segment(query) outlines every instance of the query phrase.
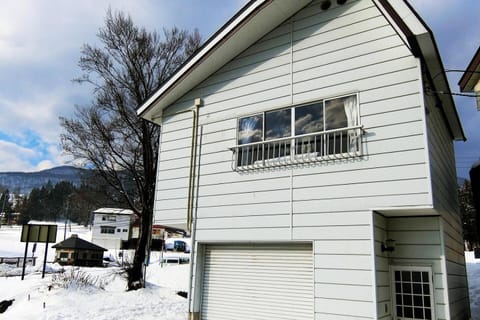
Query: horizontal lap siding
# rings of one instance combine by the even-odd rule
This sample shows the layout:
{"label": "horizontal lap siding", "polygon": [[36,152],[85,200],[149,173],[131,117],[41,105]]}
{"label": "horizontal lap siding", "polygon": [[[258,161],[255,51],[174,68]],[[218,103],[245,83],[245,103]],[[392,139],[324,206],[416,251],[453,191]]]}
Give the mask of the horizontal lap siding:
{"label": "horizontal lap siding", "polygon": [[[189,170],[189,159],[191,148],[191,133],[192,113],[185,113],[180,116],[165,117],[163,122],[160,141],[159,156],[159,162],[157,174],[155,199],[154,208],[154,222],[163,225],[179,227],[185,227],[186,217],[187,213]],[[165,179],[170,175],[173,179]]]}
{"label": "horizontal lap siding", "polygon": [[[395,240],[395,250],[387,255],[390,260],[390,264],[394,265],[431,266],[433,273],[433,281],[435,305],[435,313],[436,319],[448,319],[448,302],[445,298],[445,293],[447,289],[444,284],[445,270],[444,266],[442,244],[441,236],[440,217],[413,217],[409,218],[387,218],[387,237]],[[379,249],[377,254],[382,254]],[[384,252],[383,257],[388,257]]]}
{"label": "horizontal lap siding", "polygon": [[455,162],[452,138],[448,130],[440,109],[436,106],[432,98],[427,97],[426,103],[430,112],[427,117],[428,125],[429,148],[430,158],[430,167],[432,178],[432,186],[435,206],[442,214],[443,239],[445,249],[444,253],[447,273],[448,295],[448,300],[451,318],[452,320],[459,319],[464,319],[468,317],[469,313],[468,302],[469,304],[467,277],[465,263],[462,229],[457,197],[457,188]]}
{"label": "horizontal lap siding", "polygon": [[389,262],[386,254],[382,253],[380,249],[382,244],[387,238],[387,219],[380,214],[374,213],[373,221],[374,225],[375,255],[375,265],[376,287],[377,291],[376,302],[377,313],[378,319],[392,319],[391,300],[391,295]]}

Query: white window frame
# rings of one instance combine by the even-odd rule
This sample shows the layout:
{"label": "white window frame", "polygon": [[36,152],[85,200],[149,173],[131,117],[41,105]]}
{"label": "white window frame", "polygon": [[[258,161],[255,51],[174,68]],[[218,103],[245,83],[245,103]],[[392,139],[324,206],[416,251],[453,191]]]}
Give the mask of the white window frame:
{"label": "white window frame", "polygon": [[395,271],[427,272],[428,276],[430,292],[430,301],[431,319],[435,319],[435,300],[434,298],[435,294],[435,290],[433,278],[433,271],[432,267],[428,266],[402,265],[390,265],[391,293],[392,294],[391,301],[391,305],[392,315],[394,320],[407,320],[420,319],[418,318],[413,318],[399,317],[397,314],[396,293],[397,295],[395,284]]}

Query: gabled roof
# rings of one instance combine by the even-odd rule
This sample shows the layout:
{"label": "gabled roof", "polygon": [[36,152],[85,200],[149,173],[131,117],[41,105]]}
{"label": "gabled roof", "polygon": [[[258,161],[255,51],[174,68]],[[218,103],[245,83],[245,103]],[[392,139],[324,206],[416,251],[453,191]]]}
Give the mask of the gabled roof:
{"label": "gabled roof", "polygon": [[470,92],[474,91],[474,88],[480,80],[480,47],[479,47],[461,78],[458,84],[460,88],[461,92]]}
{"label": "gabled roof", "polygon": [[135,213],[133,211],[129,209],[115,208],[100,208],[92,212],[95,214],[96,213],[102,214],[106,214],[125,215],[131,215]]}
{"label": "gabled roof", "polygon": [[72,235],[71,237],[67,239],[52,246],[52,248],[65,249],[78,249],[82,250],[101,251],[106,251],[108,250],[104,248],[82,239],[75,235]]}
{"label": "gabled roof", "polygon": [[137,114],[146,119],[153,122],[160,117],[163,110],[233,58],[258,40],[313,0],[251,0],[234,16],[210,38],[206,42],[203,46],[174,73],[172,77],[168,80],[137,110]]}
{"label": "gabled roof", "polygon": [[[137,109],[137,114],[147,120],[159,123],[163,110],[173,103],[233,58],[308,4],[312,0],[251,0],[231,19],[216,33],[149,98]],[[442,107],[453,138],[457,140],[466,140],[453,100],[440,56],[431,31],[406,0],[372,0],[401,34],[415,55],[423,60],[436,92],[444,92],[438,95],[438,105]]]}

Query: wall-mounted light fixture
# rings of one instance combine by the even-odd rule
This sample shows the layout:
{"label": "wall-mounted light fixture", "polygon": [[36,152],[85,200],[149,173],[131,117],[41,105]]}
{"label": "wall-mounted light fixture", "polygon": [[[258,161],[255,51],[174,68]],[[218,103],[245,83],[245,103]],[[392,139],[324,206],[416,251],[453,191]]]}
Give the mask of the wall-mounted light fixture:
{"label": "wall-mounted light fixture", "polygon": [[395,249],[395,240],[391,239],[387,239],[382,243],[381,247],[381,251],[383,252],[387,251],[388,252],[393,252]]}

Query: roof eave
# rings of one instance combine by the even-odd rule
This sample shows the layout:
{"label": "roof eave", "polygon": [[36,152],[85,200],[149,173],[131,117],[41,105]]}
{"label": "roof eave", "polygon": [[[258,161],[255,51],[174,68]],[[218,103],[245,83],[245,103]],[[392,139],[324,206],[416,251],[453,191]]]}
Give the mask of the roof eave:
{"label": "roof eave", "polygon": [[160,123],[162,111],[229,61],[299,10],[312,1],[310,0],[298,0],[294,1],[286,0],[279,1],[265,0],[252,0],[241,9],[239,13],[208,40],[202,48],[190,59],[164,84],[137,110],[137,115],[152,122]]}
{"label": "roof eave", "polygon": [[432,32],[428,26],[409,3],[405,0],[373,0],[383,7],[400,29],[405,36],[411,47],[412,52],[418,57],[422,59],[425,64],[432,81],[445,114],[453,140],[465,141],[466,139],[454,102],[440,55]]}
{"label": "roof eave", "polygon": [[469,64],[466,70],[463,74],[458,84],[461,92],[473,92],[475,87],[480,80],[480,46],[476,52]]}

